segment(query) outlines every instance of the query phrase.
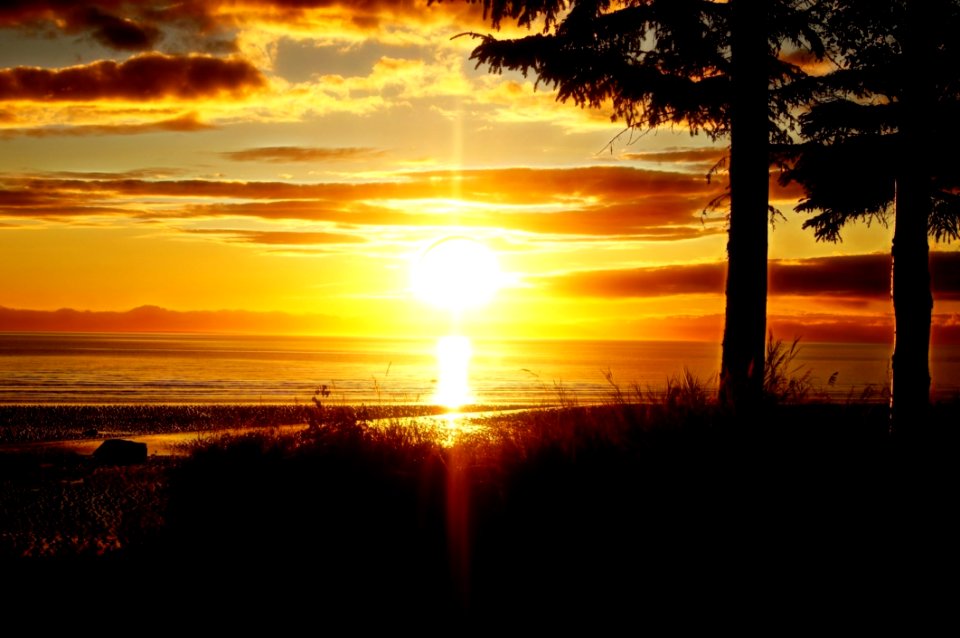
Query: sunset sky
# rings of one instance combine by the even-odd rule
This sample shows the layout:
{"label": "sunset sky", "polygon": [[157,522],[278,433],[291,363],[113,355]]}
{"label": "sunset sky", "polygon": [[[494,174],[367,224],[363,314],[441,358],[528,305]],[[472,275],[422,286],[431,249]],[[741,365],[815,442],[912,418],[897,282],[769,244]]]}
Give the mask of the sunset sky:
{"label": "sunset sky", "polygon": [[[477,7],[455,2],[427,7],[425,0],[273,0],[104,1],[87,3],[41,0],[0,4],[0,330],[77,329],[236,331],[400,336],[438,334],[449,322],[445,314],[413,299],[409,278],[411,264],[426,246],[447,235],[465,236],[484,242],[498,254],[505,286],[488,306],[466,313],[467,328],[475,335],[719,340],[722,328],[726,211],[704,209],[724,188],[725,176],[704,179],[725,148],[679,129],[630,134],[603,112],[556,103],[554,92],[516,74],[491,75],[468,59],[475,40],[451,37],[468,30],[490,32]],[[851,225],[840,244],[817,243],[793,209],[800,192],[773,186],[772,195],[787,217],[770,233],[770,324],[785,339],[893,341],[888,258],[892,227]],[[934,343],[960,343],[960,253],[956,244],[934,244]]]}

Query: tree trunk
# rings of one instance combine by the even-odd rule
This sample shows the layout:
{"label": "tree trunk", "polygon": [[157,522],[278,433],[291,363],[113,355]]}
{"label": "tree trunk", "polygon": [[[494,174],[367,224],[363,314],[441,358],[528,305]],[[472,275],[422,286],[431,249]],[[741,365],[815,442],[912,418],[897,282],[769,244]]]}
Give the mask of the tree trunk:
{"label": "tree trunk", "polygon": [[730,181],[731,206],[728,245],[728,265],[726,285],[726,309],[719,393],[720,401],[739,410],[755,407],[760,403],[763,385],[766,321],[768,193],[768,49],[764,7],[744,0],[732,0],[731,41],[731,132]]}
{"label": "tree trunk", "polygon": [[930,393],[929,350],[931,321],[933,304],[929,267],[928,224],[931,208],[931,168],[926,145],[931,133],[927,124],[936,103],[925,70],[933,59],[925,26],[926,20],[924,3],[912,2],[908,6],[908,17],[903,45],[903,89],[901,108],[899,161],[897,180],[895,228],[892,249],[892,292],[895,320],[895,342],[892,364],[893,377],[891,402],[892,430],[899,435],[919,431],[925,426]]}

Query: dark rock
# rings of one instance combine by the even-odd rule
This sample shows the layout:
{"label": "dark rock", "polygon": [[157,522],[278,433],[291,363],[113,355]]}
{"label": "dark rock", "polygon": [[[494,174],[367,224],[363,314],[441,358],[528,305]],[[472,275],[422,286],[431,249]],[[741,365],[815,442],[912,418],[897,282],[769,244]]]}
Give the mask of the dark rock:
{"label": "dark rock", "polygon": [[93,457],[98,464],[107,465],[127,465],[143,463],[147,460],[147,444],[143,443],[120,439],[106,439],[93,453]]}
{"label": "dark rock", "polygon": [[82,436],[85,438],[92,438],[96,437],[100,434],[99,433],[97,429],[89,429],[82,432]]}

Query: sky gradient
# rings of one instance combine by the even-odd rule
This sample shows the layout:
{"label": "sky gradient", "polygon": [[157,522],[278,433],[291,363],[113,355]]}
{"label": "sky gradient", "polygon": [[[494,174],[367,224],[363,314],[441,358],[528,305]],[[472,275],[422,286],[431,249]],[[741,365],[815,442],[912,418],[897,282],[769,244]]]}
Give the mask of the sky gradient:
{"label": "sky gradient", "polygon": [[[725,188],[725,174],[706,175],[724,154],[724,146],[678,128],[627,133],[604,112],[557,103],[552,91],[516,74],[491,75],[468,59],[475,42],[457,33],[489,30],[478,7],[457,3],[319,0],[140,2],[104,1],[85,3],[55,1],[5,2],[0,14],[0,330],[151,330],[429,336],[445,332],[450,319],[416,301],[410,291],[410,265],[424,248],[444,236],[468,236],[496,250],[506,284],[492,303],[463,317],[471,334],[479,336],[720,340],[724,302],[725,210],[708,206]],[[839,244],[817,243],[792,209],[801,193],[772,182],[771,198],[786,216],[771,230],[769,324],[780,337],[821,341],[893,342],[892,313],[889,296],[890,227],[851,225]],[[955,244],[933,244],[934,343],[960,343],[960,255]]]}

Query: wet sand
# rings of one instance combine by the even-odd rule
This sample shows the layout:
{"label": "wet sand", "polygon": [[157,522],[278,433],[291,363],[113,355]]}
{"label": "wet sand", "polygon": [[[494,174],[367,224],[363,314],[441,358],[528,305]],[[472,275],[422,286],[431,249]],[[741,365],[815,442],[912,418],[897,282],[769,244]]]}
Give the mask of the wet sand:
{"label": "wet sand", "polygon": [[235,436],[257,432],[274,431],[285,434],[307,429],[307,424],[274,426],[257,426],[211,430],[135,435],[120,435],[113,437],[108,433],[94,438],[0,444],[0,453],[35,452],[47,450],[65,451],[90,456],[106,439],[115,438],[146,443],[149,456],[176,456],[189,454],[190,444],[226,436]]}
{"label": "wet sand", "polygon": [[[184,431],[180,432],[140,434],[101,432],[99,437],[87,438],[0,444],[0,454],[50,451],[69,452],[90,456],[107,438],[118,438],[138,442],[146,443],[148,456],[184,456],[190,454],[191,444],[212,440],[226,436],[237,436],[261,432],[268,432],[280,434],[291,434],[308,429],[309,425],[301,423],[270,426],[254,426]],[[529,408],[522,409],[492,410],[411,417],[404,417],[400,420],[404,425],[447,429],[454,438],[457,432],[471,432],[484,427],[481,422],[490,417],[527,412]],[[371,426],[394,424],[399,420],[393,417],[369,420]]]}

